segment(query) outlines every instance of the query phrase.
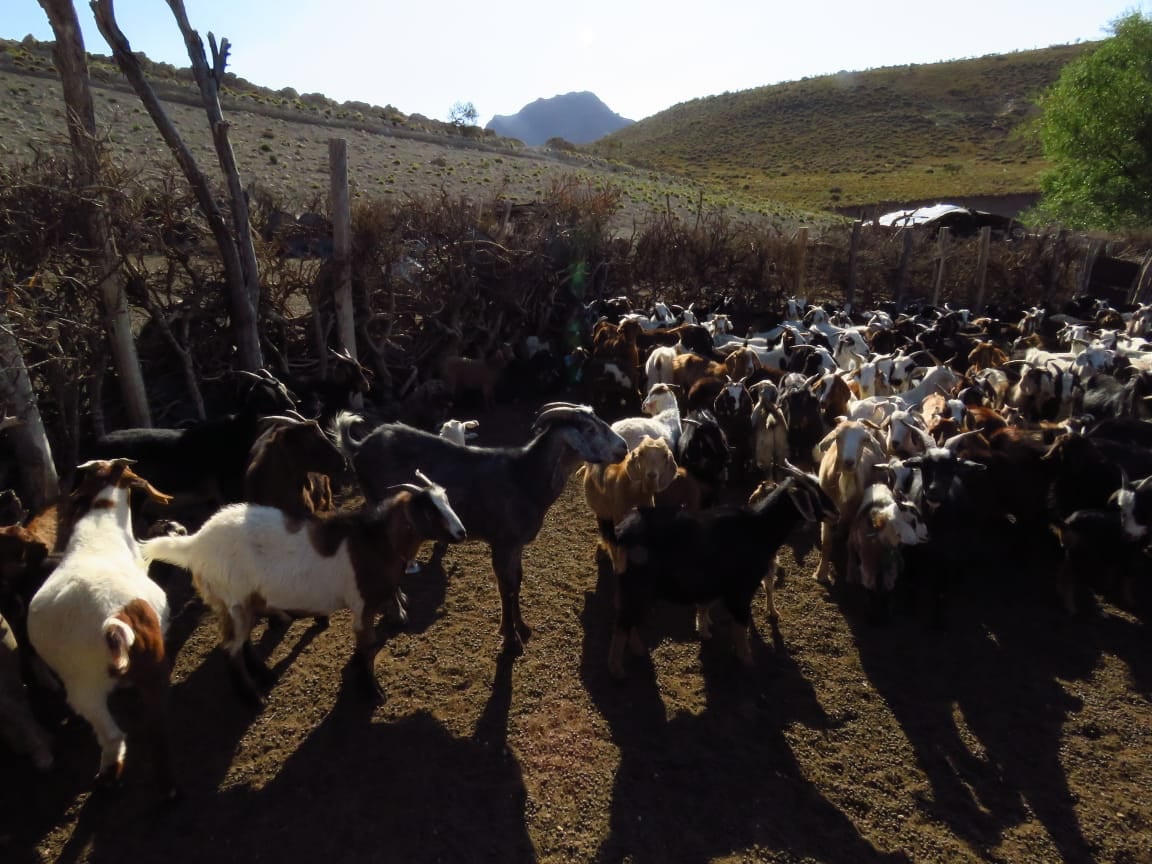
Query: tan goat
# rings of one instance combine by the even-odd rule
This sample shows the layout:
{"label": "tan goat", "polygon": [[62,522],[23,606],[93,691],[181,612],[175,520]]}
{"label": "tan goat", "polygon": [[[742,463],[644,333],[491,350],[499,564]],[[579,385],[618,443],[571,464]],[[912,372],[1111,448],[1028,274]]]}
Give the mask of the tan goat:
{"label": "tan goat", "polygon": [[614,571],[618,573],[622,571],[623,560],[619,560],[615,544],[615,525],[635,507],[653,505],[655,496],[670,485],[677,476],[677,468],[672,451],[664,440],[646,437],[620,463],[589,465],[584,467],[584,489],[586,501],[597,519],[600,532],[600,546],[606,550],[612,560]]}
{"label": "tan goat", "polygon": [[836,505],[840,515],[838,522],[826,522],[821,525],[821,555],[814,577],[821,583],[828,583],[832,560],[838,545],[836,541],[845,539],[851,520],[859,508],[865,491],[871,482],[873,466],[887,460],[884,445],[872,434],[877,427],[868,421],[844,420],[818,444],[816,449],[821,453],[818,475],[820,486]]}

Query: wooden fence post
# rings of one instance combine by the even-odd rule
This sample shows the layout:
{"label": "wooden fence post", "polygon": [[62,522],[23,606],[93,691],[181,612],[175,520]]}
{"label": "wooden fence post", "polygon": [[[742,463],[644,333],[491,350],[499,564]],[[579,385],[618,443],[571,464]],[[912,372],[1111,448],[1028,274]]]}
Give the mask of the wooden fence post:
{"label": "wooden fence post", "polygon": [[1152,249],[1144,257],[1138,277],[1129,301],[1131,303],[1142,303],[1147,302],[1146,297],[1149,288],[1152,283]]}
{"label": "wooden fence post", "polygon": [[893,291],[893,300],[898,311],[902,309],[906,286],[907,276],[911,255],[914,237],[913,232],[905,228],[902,232],[902,250],[895,278],[895,283]]}
{"label": "wooden fence post", "polygon": [[855,298],[857,283],[857,265],[858,249],[863,221],[858,219],[853,222],[849,255],[849,265],[848,282],[844,308],[848,312],[852,311]]}
{"label": "wooden fence post", "polygon": [[1095,263],[1100,253],[1102,244],[1100,240],[1094,239],[1089,241],[1083,264],[1079,276],[1077,286],[1077,295],[1090,294],[1091,278]]}
{"label": "wooden fence post", "polygon": [[945,265],[950,236],[950,228],[942,227],[939,231],[937,237],[937,254],[938,262],[935,282],[933,290],[931,305],[934,307],[939,305],[939,299],[945,272]]}
{"label": "wooden fence post", "polygon": [[796,272],[793,296],[798,297],[806,296],[804,289],[806,281],[807,252],[809,232],[808,226],[800,226],[795,237],[796,259]]}
{"label": "wooden fence post", "polygon": [[976,296],[973,311],[976,315],[983,313],[990,248],[991,226],[985,225],[980,230],[978,251]]}
{"label": "wooden fence post", "polygon": [[[347,151],[347,140],[333,137],[329,142],[330,188],[330,209],[333,222],[333,260],[335,272],[334,301],[338,334],[343,350],[354,360],[358,360],[351,278],[351,227]],[[353,399],[353,407],[359,408],[360,395],[356,394]],[[323,351],[325,346],[317,346]]]}
{"label": "wooden fence post", "polygon": [[1060,277],[1063,260],[1063,253],[1067,235],[1067,229],[1059,229],[1053,240],[1048,281],[1044,297],[1044,303],[1047,304],[1056,292]]}

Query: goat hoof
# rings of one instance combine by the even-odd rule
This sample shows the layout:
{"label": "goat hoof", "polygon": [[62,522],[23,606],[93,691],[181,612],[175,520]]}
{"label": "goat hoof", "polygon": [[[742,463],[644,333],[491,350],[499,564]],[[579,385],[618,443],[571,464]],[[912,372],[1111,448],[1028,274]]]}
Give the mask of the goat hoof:
{"label": "goat hoof", "polygon": [[329,627],[330,621],[328,616],[318,616],[314,618],[313,626],[319,630],[325,630]]}
{"label": "goat hoof", "polygon": [[108,795],[118,793],[122,787],[122,765],[112,765],[98,772],[93,782],[93,793],[100,795]]}
{"label": "goat hoof", "polygon": [[511,636],[505,636],[502,645],[502,653],[507,656],[514,657],[522,656],[524,652],[524,643],[518,635]]}

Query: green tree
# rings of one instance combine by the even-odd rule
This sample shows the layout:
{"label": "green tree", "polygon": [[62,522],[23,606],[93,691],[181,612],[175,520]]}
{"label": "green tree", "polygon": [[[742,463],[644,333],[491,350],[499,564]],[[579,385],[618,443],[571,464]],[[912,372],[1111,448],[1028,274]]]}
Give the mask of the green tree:
{"label": "green tree", "polygon": [[1037,214],[1075,227],[1113,229],[1152,227],[1152,21],[1135,12],[1111,22],[1112,35],[1094,50],[1065,66],[1057,82],[1040,98],[1041,113],[1036,125],[1043,152],[1052,167],[1041,176],[1042,200]]}
{"label": "green tree", "polygon": [[461,101],[454,104],[450,110],[449,115],[450,122],[457,126],[474,125],[478,117],[478,112],[472,102],[463,102]]}

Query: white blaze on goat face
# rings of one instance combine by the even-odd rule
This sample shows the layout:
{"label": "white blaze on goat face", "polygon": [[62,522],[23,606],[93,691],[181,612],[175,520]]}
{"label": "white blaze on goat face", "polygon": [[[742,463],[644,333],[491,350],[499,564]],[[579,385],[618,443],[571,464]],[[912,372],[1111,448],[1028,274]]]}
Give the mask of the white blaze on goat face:
{"label": "white blaze on goat face", "polygon": [[1117,501],[1120,511],[1123,530],[1130,537],[1135,540],[1143,538],[1148,533],[1148,527],[1140,524],[1135,518],[1134,510],[1136,501],[1136,493],[1133,489],[1123,488],[1117,494]]}
{"label": "white blaze on goat face", "polygon": [[737,409],[739,409],[745,396],[746,388],[739,382],[731,382],[724,385],[723,394],[732,400]]}
{"label": "white blaze on goat face", "polygon": [[649,416],[655,416],[667,410],[678,407],[678,405],[674,391],[666,384],[654,384],[641,406],[642,412]]}
{"label": "white blaze on goat face", "polygon": [[603,371],[607,375],[613,378],[617,385],[623,388],[629,389],[633,386],[630,377],[619,368],[614,362],[605,363]]}
{"label": "white blaze on goat face", "polygon": [[442,487],[437,486],[429,489],[429,494],[438,511],[443,518],[448,532],[453,539],[460,540],[465,539],[467,532],[462,522],[450,504],[446,492]]}

